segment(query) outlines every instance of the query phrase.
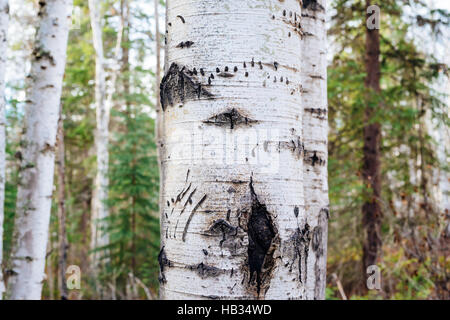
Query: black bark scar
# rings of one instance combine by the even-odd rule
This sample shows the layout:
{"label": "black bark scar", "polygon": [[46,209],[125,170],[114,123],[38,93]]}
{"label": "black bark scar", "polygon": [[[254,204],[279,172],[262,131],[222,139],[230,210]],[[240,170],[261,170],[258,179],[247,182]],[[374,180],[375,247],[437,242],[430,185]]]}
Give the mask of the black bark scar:
{"label": "black bark scar", "polygon": [[305,151],[304,158],[305,163],[311,164],[314,167],[316,164],[320,166],[324,166],[326,164],[326,160],[325,160],[319,156],[317,151]]}
{"label": "black bark scar", "polygon": [[309,247],[311,240],[311,236],[310,227],[308,223],[306,223],[303,229],[298,228],[294,236],[294,246],[296,250],[298,257],[299,281],[301,283],[303,283],[302,275],[304,279],[305,284],[307,280],[307,264],[309,251]]}
{"label": "black bark scar", "polygon": [[303,7],[304,9],[308,9],[314,11],[323,11],[325,10],[323,6],[319,4],[317,0],[303,0]]}
{"label": "black bark scar", "polygon": [[170,267],[171,263],[170,260],[168,260],[164,250],[164,246],[163,246],[158,256],[158,260],[160,268],[160,272],[159,281],[161,283],[165,283],[166,281],[166,279],[164,273],[164,267],[166,266]]}
{"label": "black bark scar", "polygon": [[187,48],[191,47],[194,43],[195,42],[189,41],[184,41],[186,42],[181,42],[175,47],[180,48]]}
{"label": "black bark scar", "polygon": [[238,228],[233,226],[229,223],[223,219],[219,219],[214,221],[210,228],[209,227],[208,233],[213,234],[220,234],[222,235],[222,239],[220,242],[220,247],[222,247],[223,243],[227,240],[227,236],[231,237],[236,236],[238,232]]}
{"label": "black bark scar", "polygon": [[252,282],[254,273],[256,273],[257,291],[259,296],[261,285],[261,277],[262,269],[267,253],[276,234],[275,233],[273,223],[271,217],[264,204],[260,203],[254,190],[251,179],[250,184],[251,199],[252,203],[251,212],[248,223],[248,239],[249,243],[248,248],[248,259],[250,276],[249,277],[249,283]]}
{"label": "black bark scar", "polygon": [[187,101],[205,98],[211,98],[214,96],[203,87],[201,83],[196,81],[191,77],[194,72],[188,70],[184,67],[180,68],[176,63],[172,63],[166,75],[164,76],[160,85],[160,98],[163,111],[165,111],[168,106],[172,106],[182,104]]}
{"label": "black bark scar", "polygon": [[233,108],[233,109],[223,112],[212,117],[202,122],[209,124],[213,124],[219,126],[226,126],[230,125],[230,129],[234,129],[235,126],[242,125],[247,125],[252,123],[256,123],[257,121],[244,116],[237,110]]}
{"label": "black bark scar", "polygon": [[207,265],[202,262],[201,264],[189,266],[189,269],[194,270],[196,271],[199,276],[203,279],[209,277],[216,277],[222,273],[223,271],[222,269],[216,268],[217,267]]}

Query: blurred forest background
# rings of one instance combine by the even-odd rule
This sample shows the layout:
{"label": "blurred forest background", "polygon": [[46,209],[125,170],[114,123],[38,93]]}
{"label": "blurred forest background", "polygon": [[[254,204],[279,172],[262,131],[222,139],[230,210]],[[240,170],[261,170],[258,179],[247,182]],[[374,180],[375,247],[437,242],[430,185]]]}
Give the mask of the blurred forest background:
{"label": "blurred forest background", "polygon": [[[445,1],[408,0],[372,1],[381,8],[381,94],[374,98],[368,96],[364,86],[365,26],[365,1],[357,0],[328,0],[329,19],[329,65],[328,69],[330,222],[328,248],[327,299],[450,299],[450,235],[448,151],[450,140],[448,129],[450,15]],[[116,83],[110,122],[109,190],[108,201],[110,216],[106,222],[109,245],[101,247],[91,247],[91,225],[98,223],[90,214],[96,168],[96,154],[94,140],[96,121],[94,89],[95,57],[88,3],[83,0],[74,0],[74,23],[70,34],[63,90],[64,180],[56,178],[43,298],[58,299],[61,295],[58,283],[59,245],[58,193],[64,196],[66,209],[67,265],[78,265],[82,273],[81,290],[70,290],[69,299],[155,299],[158,295],[159,212],[158,207],[159,172],[154,133],[157,96],[156,40],[160,40],[162,56],[164,47],[164,1],[159,2],[159,18],[155,18],[153,0],[103,0],[100,13],[106,61],[115,60],[118,35],[122,36],[118,63],[120,70]],[[23,111],[31,53],[37,18],[37,1],[29,0],[11,0],[7,84],[7,172],[5,203],[4,267],[8,264],[14,219],[19,166],[17,157],[23,124]],[[362,125],[367,98],[376,106],[375,120],[381,124],[382,132],[382,236],[382,253],[378,259],[382,274],[381,290],[365,291],[366,277],[361,263],[363,238],[361,206],[364,201],[364,187],[361,176],[363,145]],[[104,262],[96,269],[89,263],[94,252],[103,252]],[[157,20],[160,26],[161,34],[155,34]]]}

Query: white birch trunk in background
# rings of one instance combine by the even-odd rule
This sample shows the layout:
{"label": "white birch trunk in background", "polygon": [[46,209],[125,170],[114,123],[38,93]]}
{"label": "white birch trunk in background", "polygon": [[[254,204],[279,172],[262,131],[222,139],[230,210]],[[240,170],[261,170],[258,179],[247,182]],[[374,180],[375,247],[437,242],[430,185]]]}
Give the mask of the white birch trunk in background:
{"label": "white birch trunk in background", "polygon": [[[160,95],[160,90],[159,86],[161,81],[161,41],[159,21],[159,0],[154,0],[155,31],[156,53],[156,71],[155,78],[156,84],[155,88],[156,98],[156,105],[155,109],[156,113],[155,122],[155,140],[157,149],[159,176],[161,182],[163,174],[161,166],[161,154],[160,146],[163,145],[162,134],[163,112],[161,108]],[[162,192],[159,192],[159,200],[158,204],[160,209],[162,206]]]}
{"label": "white birch trunk in background", "polygon": [[11,266],[7,295],[11,299],[40,299],[44,275],[45,262],[53,185],[54,169],[55,147],[61,92],[65,65],[67,42],[71,18],[72,0],[40,0],[39,5],[39,27],[32,56],[31,77],[31,86],[27,96],[25,116],[25,130],[23,137],[19,188],[17,198],[17,208],[15,220]]}
{"label": "white birch trunk in background", "polygon": [[[97,172],[93,197],[91,226],[92,230],[91,237],[91,249],[103,247],[109,244],[109,235],[101,229],[107,228],[104,220],[109,216],[109,210],[106,202],[108,198],[109,182],[108,174],[109,162],[109,130],[110,112],[113,106],[117,80],[120,70],[121,50],[125,19],[124,12],[121,12],[120,22],[113,59],[107,62],[104,55],[100,9],[100,1],[96,0],[89,0],[89,7],[91,18],[91,22],[93,37],[93,43],[96,54],[96,73],[95,86],[96,116],[97,126],[95,139],[97,160]],[[101,255],[94,252],[92,264],[96,269]],[[110,68],[110,79],[106,82],[107,74],[105,68],[108,63]],[[108,257],[104,257],[107,261]]]}
{"label": "white birch trunk in background", "polygon": [[[204,0],[172,0],[167,3],[166,39],[166,73],[161,84],[161,95],[164,117],[161,153],[163,174],[161,191],[164,205],[161,209],[161,251],[159,255],[161,298],[168,299],[298,299],[322,298],[325,276],[321,256],[318,270],[310,268],[318,251],[325,252],[324,230],[318,230],[318,215],[310,210],[311,202],[305,201],[304,192],[312,193],[304,184],[304,164],[312,161],[320,181],[315,183],[323,190],[326,173],[326,154],[321,143],[310,143],[311,150],[304,150],[305,143],[316,139],[303,136],[302,75],[303,61],[302,53],[318,52],[316,48],[309,48],[302,27],[302,2],[297,0],[232,0],[226,1]],[[323,103],[325,91],[319,90],[311,98]],[[325,140],[327,127],[325,120],[317,130]],[[322,212],[327,211],[328,200],[317,197],[324,206]],[[311,157],[311,151],[323,152]]]}
{"label": "white birch trunk in background", "polygon": [[[108,196],[108,187],[109,183],[108,174],[108,169],[109,155],[108,148],[110,111],[106,102],[106,77],[104,52],[102,38],[102,32],[99,2],[98,0],[89,0],[89,9],[90,13],[93,38],[93,43],[95,51],[96,70],[95,87],[96,119],[97,125],[95,136],[95,140],[97,160],[97,170],[92,205],[91,228],[91,249],[95,249],[107,245],[109,242],[108,234],[100,230],[104,228],[104,219],[109,216],[109,211],[105,202]],[[92,267],[97,270],[100,256],[98,252],[94,252],[92,259]]]}
{"label": "white birch trunk in background", "polygon": [[312,233],[311,249],[307,265],[307,274],[315,274],[306,281],[308,299],[325,299],[326,271],[327,237],[329,209],[327,164],[328,152],[327,148],[328,132],[327,79],[327,67],[326,54],[327,50],[326,33],[326,0],[310,1],[303,0],[301,23],[304,32],[301,65],[302,87],[303,129],[303,138],[305,153],[303,170],[306,220]]}
{"label": "white birch trunk in background", "polygon": [[3,247],[3,229],[4,215],[5,187],[6,177],[5,173],[6,161],[6,109],[4,92],[5,88],[5,76],[7,57],[6,53],[7,51],[7,39],[9,16],[9,9],[8,0],[0,0],[0,79],[0,299],[1,301],[5,290],[2,267]]}

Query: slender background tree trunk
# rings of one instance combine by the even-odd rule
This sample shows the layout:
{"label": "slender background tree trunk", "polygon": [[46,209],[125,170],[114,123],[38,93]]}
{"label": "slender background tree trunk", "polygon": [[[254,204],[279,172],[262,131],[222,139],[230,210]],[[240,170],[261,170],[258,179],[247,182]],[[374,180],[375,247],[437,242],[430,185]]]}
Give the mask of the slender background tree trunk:
{"label": "slender background tree trunk", "polygon": [[58,145],[58,212],[59,232],[58,237],[59,243],[58,266],[58,285],[61,299],[65,300],[68,299],[68,290],[66,284],[65,275],[67,263],[67,250],[68,248],[66,232],[66,217],[65,194],[65,157],[64,134],[64,124],[62,114],[62,105],[61,110],[58,129],[58,137],[57,139]]}
{"label": "slender background tree trunk", "polygon": [[[105,226],[105,218],[109,216],[109,211],[106,202],[108,195],[108,187],[109,183],[108,174],[109,155],[108,148],[110,111],[106,102],[106,77],[104,51],[102,37],[102,30],[99,0],[89,0],[89,7],[96,64],[95,81],[96,125],[95,141],[97,161],[97,169],[92,201],[91,234],[91,249],[95,249],[106,246],[109,242],[108,235],[104,230]],[[94,251],[91,263],[94,273],[98,271],[101,256],[99,252]]]}
{"label": "slender background tree trunk", "polygon": [[[163,174],[161,161],[162,157],[162,147],[164,143],[162,139],[163,112],[161,107],[160,96],[161,68],[161,39],[159,21],[159,0],[154,0],[155,29],[156,56],[156,70],[155,79],[156,83],[155,87],[156,91],[156,108],[155,106],[156,113],[155,136],[155,140],[157,149],[158,159],[159,177],[160,181],[162,181]],[[160,209],[163,205],[162,188],[161,183],[160,184],[159,200],[158,203]]]}
{"label": "slender background tree trunk", "polygon": [[[311,42],[304,42],[305,34],[301,22],[303,14],[313,10],[320,17],[324,17],[325,9],[315,10],[307,5],[304,12],[301,1],[293,0],[278,1],[232,0],[226,2],[207,0],[194,1],[174,0],[167,3],[166,36],[166,72],[161,84],[161,104],[164,115],[161,152],[163,174],[162,179],[161,237],[162,247],[159,256],[160,269],[161,297],[167,299],[303,299],[322,298],[325,278],[324,260],[328,203],[326,192],[326,120],[317,120],[320,143],[314,137],[303,137],[302,74],[302,53],[320,53],[324,47],[310,49]],[[312,187],[304,187],[304,163],[309,162],[316,172],[319,203],[306,206],[305,192],[311,193]],[[311,108],[326,108],[323,88],[311,95],[315,102]],[[322,66],[311,72],[314,77],[326,78]],[[317,30],[318,42],[325,41],[323,30]]]}
{"label": "slender background tree trunk", "polygon": [[3,232],[4,212],[5,190],[5,183],[6,177],[5,173],[6,155],[5,153],[6,149],[6,109],[4,92],[5,86],[5,78],[7,55],[7,39],[9,16],[9,9],[8,0],[0,0],[0,52],[3,54],[0,54],[0,301],[2,299],[5,288],[3,277]]}
{"label": "slender background tree trunk", "polygon": [[32,56],[31,77],[31,87],[28,93],[25,116],[26,122],[22,145],[20,177],[17,200],[10,274],[8,285],[8,297],[12,299],[40,299],[44,275],[46,251],[47,244],[53,184],[55,148],[61,92],[65,65],[67,42],[71,18],[72,0],[41,0],[39,4],[39,16],[40,22]]}
{"label": "slender background tree trunk", "polygon": [[[96,103],[97,128],[95,137],[97,154],[97,171],[93,202],[92,226],[91,245],[92,249],[96,249],[107,246],[109,243],[108,233],[104,230],[107,226],[105,219],[109,218],[109,211],[107,203],[109,188],[109,128],[110,112],[113,106],[117,80],[120,70],[122,41],[124,30],[124,10],[121,10],[120,22],[113,59],[111,59],[110,64],[111,69],[109,82],[106,81],[107,73],[105,69],[105,59],[102,35],[101,15],[100,14],[99,1],[93,0],[89,0],[89,8],[91,16],[91,23],[93,35],[93,41],[96,54],[96,85],[95,89]],[[101,258],[105,262],[109,261],[107,255],[100,255],[98,252],[93,255],[92,264],[93,268],[97,269]],[[122,9],[126,7],[121,5]]]}
{"label": "slender background tree trunk", "polygon": [[[378,29],[372,29],[366,28],[366,55],[365,60],[367,76],[365,82],[369,104],[365,108],[365,125],[363,129],[364,142],[363,153],[363,166],[362,171],[363,181],[366,189],[365,200],[362,208],[365,237],[363,245],[363,279],[367,278],[366,270],[368,266],[376,264],[381,250],[381,231],[382,213],[380,205],[381,193],[380,158],[381,131],[380,124],[373,119],[380,105],[375,105],[376,95],[381,93],[380,86],[380,78],[381,74],[380,61],[380,37]],[[368,0],[366,5],[367,9],[371,4]],[[364,291],[366,289],[364,280]]]}

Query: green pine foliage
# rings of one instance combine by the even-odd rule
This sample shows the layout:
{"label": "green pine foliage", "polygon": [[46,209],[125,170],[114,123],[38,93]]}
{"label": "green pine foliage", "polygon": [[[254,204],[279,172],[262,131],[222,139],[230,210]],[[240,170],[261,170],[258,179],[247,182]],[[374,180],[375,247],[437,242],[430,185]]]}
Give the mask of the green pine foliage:
{"label": "green pine foliage", "polygon": [[156,149],[154,138],[154,120],[144,113],[137,107],[129,107],[126,111],[114,112],[116,119],[124,129],[117,133],[111,147],[110,178],[110,194],[109,203],[111,215],[108,221],[108,229],[110,240],[108,248],[110,259],[106,272],[116,277],[117,290],[124,292],[130,273],[152,288],[157,288],[158,271],[157,258],[159,250],[158,183],[158,167]]}

